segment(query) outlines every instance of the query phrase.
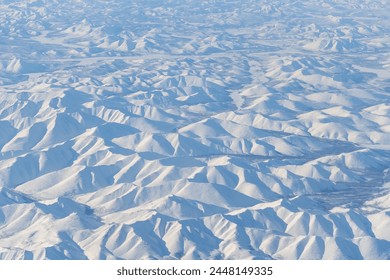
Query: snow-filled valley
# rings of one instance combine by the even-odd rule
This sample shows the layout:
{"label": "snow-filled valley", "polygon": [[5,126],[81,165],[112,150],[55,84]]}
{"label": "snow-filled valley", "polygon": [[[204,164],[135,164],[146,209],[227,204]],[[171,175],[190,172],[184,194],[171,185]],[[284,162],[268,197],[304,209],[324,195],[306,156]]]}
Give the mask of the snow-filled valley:
{"label": "snow-filled valley", "polygon": [[0,259],[390,259],[390,12],[390,0],[273,0],[147,0],[2,0],[0,4]]}

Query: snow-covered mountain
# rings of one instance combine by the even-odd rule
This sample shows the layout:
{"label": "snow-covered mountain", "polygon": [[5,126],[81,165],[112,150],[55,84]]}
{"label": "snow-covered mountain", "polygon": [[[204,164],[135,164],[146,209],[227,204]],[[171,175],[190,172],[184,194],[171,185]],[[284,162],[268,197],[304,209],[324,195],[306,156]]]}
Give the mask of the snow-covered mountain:
{"label": "snow-covered mountain", "polygon": [[390,259],[390,17],[388,0],[307,0],[301,1],[269,0],[171,0],[167,1],[87,0],[0,0],[0,259]]}

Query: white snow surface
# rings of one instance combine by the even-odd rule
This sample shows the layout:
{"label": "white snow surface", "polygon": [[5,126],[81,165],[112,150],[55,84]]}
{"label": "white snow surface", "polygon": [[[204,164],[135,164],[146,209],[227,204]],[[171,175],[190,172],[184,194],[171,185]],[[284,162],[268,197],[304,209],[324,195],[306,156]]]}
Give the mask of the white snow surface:
{"label": "white snow surface", "polygon": [[301,1],[269,0],[148,0],[83,0],[2,0],[0,4],[0,259],[390,259],[390,0],[305,0]]}

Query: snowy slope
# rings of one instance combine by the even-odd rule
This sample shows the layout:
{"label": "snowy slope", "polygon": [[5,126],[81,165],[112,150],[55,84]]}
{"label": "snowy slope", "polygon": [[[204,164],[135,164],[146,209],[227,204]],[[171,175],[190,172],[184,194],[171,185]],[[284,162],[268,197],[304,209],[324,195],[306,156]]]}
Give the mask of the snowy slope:
{"label": "snowy slope", "polygon": [[390,20],[388,0],[313,1],[255,0],[206,1],[184,0],[156,1],[0,0],[0,259],[390,259]]}

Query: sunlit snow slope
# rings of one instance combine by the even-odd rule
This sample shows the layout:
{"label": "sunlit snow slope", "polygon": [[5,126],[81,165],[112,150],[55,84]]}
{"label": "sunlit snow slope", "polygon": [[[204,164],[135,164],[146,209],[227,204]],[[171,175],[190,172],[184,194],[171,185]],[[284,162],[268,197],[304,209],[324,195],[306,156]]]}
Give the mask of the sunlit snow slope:
{"label": "sunlit snow slope", "polygon": [[390,259],[390,0],[307,0],[303,1],[231,0],[148,0],[100,0],[0,0],[0,259]]}

